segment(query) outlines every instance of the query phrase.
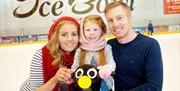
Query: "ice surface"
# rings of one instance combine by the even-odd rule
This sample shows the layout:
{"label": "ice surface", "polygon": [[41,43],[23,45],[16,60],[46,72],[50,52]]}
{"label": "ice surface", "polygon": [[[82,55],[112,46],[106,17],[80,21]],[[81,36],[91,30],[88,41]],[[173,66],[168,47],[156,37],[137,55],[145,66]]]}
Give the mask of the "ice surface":
{"label": "ice surface", "polygon": [[[19,91],[19,89],[23,81],[27,78],[29,74],[29,70],[31,59],[32,56],[35,51],[45,45],[46,44],[32,44],[30,45],[24,45],[12,46],[0,47],[0,82],[1,80],[0,87],[0,91]],[[153,35],[152,37],[158,40],[161,47],[162,54],[163,58],[164,72],[164,76],[163,91],[180,91],[180,34],[172,34],[168,35]]]}

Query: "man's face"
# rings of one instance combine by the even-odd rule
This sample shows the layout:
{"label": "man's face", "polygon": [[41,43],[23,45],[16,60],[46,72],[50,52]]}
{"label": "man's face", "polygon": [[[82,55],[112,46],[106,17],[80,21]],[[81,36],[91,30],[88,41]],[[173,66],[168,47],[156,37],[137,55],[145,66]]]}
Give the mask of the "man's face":
{"label": "man's face", "polygon": [[120,6],[116,6],[118,7],[113,8],[108,11],[107,10],[106,16],[108,25],[110,29],[110,30],[112,33],[114,35],[118,38],[122,39],[122,38],[126,37],[131,29],[131,24],[132,20],[130,15],[128,15],[126,10]]}

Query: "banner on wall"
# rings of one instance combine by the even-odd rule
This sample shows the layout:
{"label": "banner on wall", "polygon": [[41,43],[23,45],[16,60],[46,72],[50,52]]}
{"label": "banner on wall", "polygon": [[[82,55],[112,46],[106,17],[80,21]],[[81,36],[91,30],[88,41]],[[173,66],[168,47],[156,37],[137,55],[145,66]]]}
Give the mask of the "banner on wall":
{"label": "banner on wall", "polygon": [[[114,1],[119,1],[117,0],[0,0],[0,26],[1,24],[0,31],[0,37],[21,36],[26,36],[40,34],[47,34],[48,31],[53,22],[58,18],[65,15],[72,16],[78,20],[79,20],[84,16],[88,14],[96,14],[101,15],[104,20],[106,20],[103,11],[106,5]],[[153,1],[155,0],[149,0],[148,3],[144,0],[121,0],[124,2],[128,4],[132,12],[133,20],[133,27],[137,27],[146,26],[146,24],[148,20],[156,21],[154,25],[166,25],[179,24],[179,18],[178,14],[180,14],[179,3],[180,5],[180,0],[156,0],[156,2]],[[172,16],[173,17],[169,17],[168,15],[162,15],[162,10],[163,6],[162,5],[164,2],[164,10],[166,14],[175,14],[170,16]],[[144,31],[144,28],[140,30]],[[148,11],[144,13],[143,11]],[[169,22],[164,22],[164,21],[168,21]],[[170,9],[173,8],[173,10]],[[155,7],[150,7],[153,6]],[[156,18],[159,17],[161,18]]]}
{"label": "banner on wall", "polygon": [[163,0],[164,8],[164,14],[180,14],[180,0]]}
{"label": "banner on wall", "polygon": [[[103,16],[105,19],[103,11],[105,6],[106,5],[112,2],[117,0],[10,0],[12,1],[6,0],[0,0],[0,22],[1,20],[0,25],[1,25],[0,30],[0,37],[11,36],[26,36],[36,34],[46,34],[53,21],[62,16],[72,16],[78,20],[80,20],[84,15],[91,14],[97,14]],[[131,10],[133,10],[134,6],[134,0],[122,0],[130,6]]]}

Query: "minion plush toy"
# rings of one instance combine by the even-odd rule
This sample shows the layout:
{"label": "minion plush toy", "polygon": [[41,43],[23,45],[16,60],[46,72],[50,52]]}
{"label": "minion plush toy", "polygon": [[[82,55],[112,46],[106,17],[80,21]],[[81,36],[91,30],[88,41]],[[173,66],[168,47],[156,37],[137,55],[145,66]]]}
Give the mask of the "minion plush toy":
{"label": "minion plush toy", "polygon": [[75,91],[100,91],[100,87],[102,79],[99,77],[98,70],[94,65],[86,64],[84,65],[83,65],[77,68],[74,73],[74,76],[73,76],[75,80]]}

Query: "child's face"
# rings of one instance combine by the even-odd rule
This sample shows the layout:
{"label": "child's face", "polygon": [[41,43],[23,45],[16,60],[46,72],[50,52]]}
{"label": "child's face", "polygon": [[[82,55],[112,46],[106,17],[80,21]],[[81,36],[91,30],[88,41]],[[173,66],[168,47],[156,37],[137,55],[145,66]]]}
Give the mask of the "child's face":
{"label": "child's face", "polygon": [[86,24],[84,26],[84,34],[85,38],[89,41],[96,41],[101,37],[102,31],[99,25],[93,22],[86,22]]}

